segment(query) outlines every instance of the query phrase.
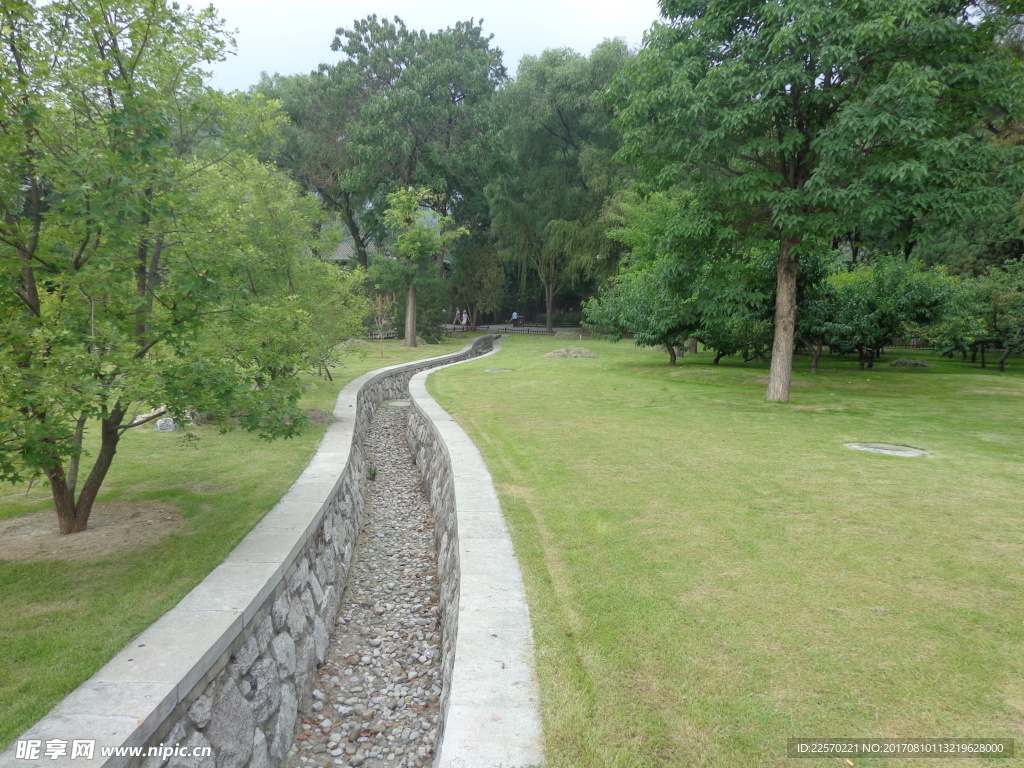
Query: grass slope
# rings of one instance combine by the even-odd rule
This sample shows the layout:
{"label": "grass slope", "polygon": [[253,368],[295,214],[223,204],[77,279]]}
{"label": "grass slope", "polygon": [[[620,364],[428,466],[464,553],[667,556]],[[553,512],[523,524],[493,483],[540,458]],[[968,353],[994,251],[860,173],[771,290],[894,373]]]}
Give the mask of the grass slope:
{"label": "grass slope", "polygon": [[[87,561],[0,562],[0,749],[21,733],[199,583],[276,503],[310,461],[326,426],[309,426],[298,439],[267,442],[240,430],[221,435],[215,426],[194,429],[201,438],[197,448],[186,447],[176,435],[142,428],[126,433],[98,502],[161,502],[179,509],[185,517],[185,528],[170,534],[154,546]],[[459,350],[464,338],[410,350],[387,341],[382,349],[375,342],[364,357],[350,359],[344,368],[333,370],[334,382],[311,378],[303,406],[330,412],[341,386],[369,370]],[[31,489],[6,487],[0,497],[0,519],[53,508],[45,482]]]}
{"label": "grass slope", "polygon": [[[552,768],[659,766],[785,766],[787,737],[1011,737],[1024,750],[1024,533],[1021,521],[1024,461],[1024,379],[1019,361],[1005,374],[929,357],[935,368],[889,368],[890,354],[872,371],[858,371],[853,361],[825,357],[820,375],[796,373],[791,404],[764,403],[766,367],[687,357],[676,369],[665,365],[665,353],[598,341],[577,342],[598,353],[597,359],[542,359],[565,341],[512,336],[498,356],[443,370],[430,378],[431,390],[477,442],[491,468],[524,572],[534,625],[548,755]],[[855,441],[906,444],[933,452],[928,458],[900,458],[850,450],[842,444]],[[983,765],[988,761],[935,759],[929,765]],[[856,765],[901,765],[900,760],[858,759]],[[834,761],[800,760],[809,768]]]}

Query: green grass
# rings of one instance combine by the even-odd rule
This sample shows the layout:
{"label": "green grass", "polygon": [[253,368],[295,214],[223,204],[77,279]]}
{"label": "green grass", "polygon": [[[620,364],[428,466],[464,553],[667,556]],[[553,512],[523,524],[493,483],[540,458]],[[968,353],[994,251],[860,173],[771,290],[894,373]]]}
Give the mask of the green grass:
{"label": "green grass", "polygon": [[[106,557],[82,561],[51,560],[27,563],[0,561],[0,748],[9,743],[199,583],[273,506],[309,462],[326,427],[310,425],[298,439],[268,442],[240,431],[219,435],[216,426],[195,429],[201,438],[197,448],[186,447],[176,435],[144,428],[128,432],[97,502],[160,503],[180,510],[185,526],[148,548],[134,548]],[[362,373],[385,366],[456,351],[464,344],[464,338],[407,351],[393,342],[385,343],[383,359],[377,344],[362,358],[349,358],[343,368],[333,370],[334,382],[311,378],[303,407],[331,411],[340,387]],[[1,487],[0,519],[52,509],[47,485],[37,485],[26,494],[26,488]],[[57,526],[55,515],[47,525]]]}
{"label": "green grass", "polygon": [[[785,759],[789,737],[1016,737],[1018,759],[991,761],[993,765],[1021,764],[1024,747],[1024,364],[1015,357],[1007,374],[934,358],[935,368],[892,368],[886,363],[905,353],[888,354],[873,371],[858,371],[853,360],[823,357],[821,375],[807,375],[808,358],[798,358],[791,404],[764,403],[766,367],[688,357],[671,369],[663,352],[592,340],[575,343],[597,352],[597,359],[542,359],[542,353],[567,345],[563,340],[511,337],[499,355],[441,371],[430,378],[431,391],[476,440],[493,474],[526,581],[535,635],[548,759],[552,768],[651,766],[836,766],[836,761]],[[901,458],[849,450],[844,442],[903,443],[933,452],[928,458]],[[900,760],[856,759],[856,766],[901,766]],[[927,765],[980,765],[986,761],[935,759]]]}

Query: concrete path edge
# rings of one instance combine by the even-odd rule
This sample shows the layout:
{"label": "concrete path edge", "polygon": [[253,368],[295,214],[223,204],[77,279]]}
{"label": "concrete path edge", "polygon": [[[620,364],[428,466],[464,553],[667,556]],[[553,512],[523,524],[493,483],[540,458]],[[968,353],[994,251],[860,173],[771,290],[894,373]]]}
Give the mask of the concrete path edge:
{"label": "concrete path edge", "polygon": [[435,757],[434,768],[519,768],[544,764],[542,725],[530,618],[521,573],[490,474],[476,446],[460,426],[426,391],[426,378],[440,367],[415,375],[410,382],[410,446],[422,473],[434,513],[438,545],[443,631],[443,727]]}

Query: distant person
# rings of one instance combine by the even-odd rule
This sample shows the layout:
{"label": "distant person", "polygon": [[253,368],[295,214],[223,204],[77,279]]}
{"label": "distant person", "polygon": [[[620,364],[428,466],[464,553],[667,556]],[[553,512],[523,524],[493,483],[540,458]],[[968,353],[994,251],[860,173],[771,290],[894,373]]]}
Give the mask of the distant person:
{"label": "distant person", "polygon": [[453,326],[459,325],[461,320],[461,312],[459,308],[456,308],[455,311],[454,318],[452,322]]}
{"label": "distant person", "polygon": [[462,322],[463,330],[468,330],[469,322],[469,316],[467,310],[462,310]]}
{"label": "distant person", "polygon": [[518,327],[519,323],[519,317],[517,311],[513,311],[511,318],[513,327]]}

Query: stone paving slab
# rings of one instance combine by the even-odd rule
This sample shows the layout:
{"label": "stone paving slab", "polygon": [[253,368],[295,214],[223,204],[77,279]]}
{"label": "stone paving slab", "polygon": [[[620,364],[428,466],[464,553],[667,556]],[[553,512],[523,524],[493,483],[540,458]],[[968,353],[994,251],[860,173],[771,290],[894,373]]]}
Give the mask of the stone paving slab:
{"label": "stone paving slab", "polygon": [[449,711],[444,742],[436,765],[448,768],[520,768],[543,765],[543,754],[536,746],[536,736],[541,730],[539,711],[535,705],[516,706],[505,704],[486,706],[453,703]]}
{"label": "stone paving slab", "polygon": [[185,611],[227,611],[242,614],[244,624],[250,622],[284,578],[282,562],[264,561],[241,561],[233,560],[224,562],[212,572],[195,588],[179,602],[178,608]]}

